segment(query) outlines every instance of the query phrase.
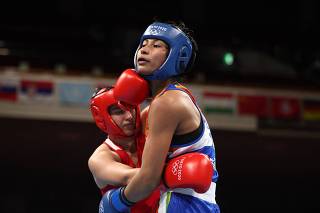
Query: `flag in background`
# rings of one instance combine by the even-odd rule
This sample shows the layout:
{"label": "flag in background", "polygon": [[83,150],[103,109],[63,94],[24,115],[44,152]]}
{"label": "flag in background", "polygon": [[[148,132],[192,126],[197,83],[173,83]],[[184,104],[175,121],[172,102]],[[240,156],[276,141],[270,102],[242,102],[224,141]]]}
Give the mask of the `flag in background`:
{"label": "flag in background", "polygon": [[17,90],[19,82],[20,81],[14,80],[13,80],[5,78],[6,79],[0,79],[0,100],[8,101],[12,101],[13,102],[17,101]]}
{"label": "flag in background", "polygon": [[299,119],[301,116],[301,109],[299,100],[294,98],[278,97],[272,97],[271,100],[271,116],[276,119]]}
{"label": "flag in background", "polygon": [[260,117],[267,117],[269,113],[268,106],[268,99],[266,96],[258,95],[238,95],[238,113],[241,115],[252,115]]}
{"label": "flag in background", "polygon": [[58,94],[59,98],[59,102],[63,105],[84,106],[86,106],[85,107],[89,105],[89,101],[92,96],[94,92],[93,84],[85,83],[84,83],[62,82],[64,83],[58,83],[57,86]]}
{"label": "flag in background", "polygon": [[21,80],[20,83],[20,87],[19,100],[23,102],[33,103],[34,102],[51,103],[53,100],[54,91],[54,87],[53,82],[45,80]]}
{"label": "flag in background", "polygon": [[313,121],[320,120],[320,100],[315,100],[305,99],[307,100],[303,100],[303,116],[304,120],[308,120]]}
{"label": "flag in background", "polygon": [[219,114],[234,114],[236,109],[236,99],[235,99],[233,94],[229,93],[208,92],[207,92],[203,92],[203,104],[204,112],[208,114],[212,113]]}

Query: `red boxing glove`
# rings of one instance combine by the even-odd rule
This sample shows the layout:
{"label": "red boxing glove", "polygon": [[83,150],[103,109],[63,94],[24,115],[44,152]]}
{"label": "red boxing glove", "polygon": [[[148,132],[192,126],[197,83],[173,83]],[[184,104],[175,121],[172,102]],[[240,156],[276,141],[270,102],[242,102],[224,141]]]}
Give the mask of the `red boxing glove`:
{"label": "red boxing glove", "polygon": [[121,74],[115,84],[114,92],[114,96],[116,100],[121,101],[119,102],[123,105],[129,105],[136,106],[142,103],[149,95],[149,86],[147,81],[141,77],[132,69],[127,69]]}
{"label": "red boxing glove", "polygon": [[176,157],[170,160],[167,164],[164,170],[164,182],[168,188],[190,188],[194,189],[198,193],[205,193],[210,187],[212,181],[213,169],[213,165],[208,156],[200,153],[188,153],[183,155]]}

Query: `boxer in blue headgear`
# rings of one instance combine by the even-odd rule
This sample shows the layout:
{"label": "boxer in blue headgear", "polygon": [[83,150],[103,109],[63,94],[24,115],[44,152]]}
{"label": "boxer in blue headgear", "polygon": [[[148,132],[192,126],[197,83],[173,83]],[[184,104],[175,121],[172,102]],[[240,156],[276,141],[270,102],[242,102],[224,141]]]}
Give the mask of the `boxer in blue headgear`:
{"label": "boxer in blue headgear", "polygon": [[[145,129],[146,141],[143,153],[141,169],[136,174],[128,185],[107,198],[103,202],[108,210],[110,202],[117,207],[117,211],[126,212],[130,206],[146,197],[158,186],[163,183],[162,179],[168,160],[177,160],[169,175],[176,178],[178,182],[186,179],[186,173],[183,169],[185,161],[176,159],[186,153],[201,153],[208,157],[212,163],[213,172],[209,179],[207,191],[199,191],[186,185],[173,189],[167,189],[168,184],[163,184],[159,205],[158,212],[192,213],[205,212],[219,213],[220,211],[215,199],[216,184],[218,179],[214,144],[209,126],[195,99],[189,90],[176,80],[190,69],[196,56],[197,46],[188,29],[183,23],[178,24],[170,23],[155,22],[148,26],[142,36],[134,59],[136,72],[126,73],[122,75],[120,83],[117,87],[122,88],[121,101],[129,103],[137,99],[133,93],[132,87],[138,86],[130,83],[132,79],[141,76],[149,82],[151,88],[153,100],[149,106]],[[199,176],[200,171],[194,173],[196,177],[192,177],[201,185],[205,180]]]}
{"label": "boxer in blue headgear", "polygon": [[[168,45],[169,49],[168,55],[165,62],[156,70],[150,75],[141,75],[149,80],[165,80],[171,77],[179,75],[186,71],[190,61],[192,64],[196,54],[197,47],[194,41],[192,45],[192,40],[181,30],[173,25],[159,22],[155,22],[148,27],[144,33],[141,38],[139,47],[143,46],[143,41],[147,39],[158,39],[164,41]],[[140,48],[138,48],[134,59],[135,69],[139,71],[139,65],[137,59],[137,54]]]}

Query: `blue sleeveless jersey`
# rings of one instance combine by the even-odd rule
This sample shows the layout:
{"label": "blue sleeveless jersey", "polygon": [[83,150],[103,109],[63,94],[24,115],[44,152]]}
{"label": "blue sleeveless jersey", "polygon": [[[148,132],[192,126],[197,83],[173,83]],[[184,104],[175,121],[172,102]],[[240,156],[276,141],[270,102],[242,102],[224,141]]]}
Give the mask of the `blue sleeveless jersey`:
{"label": "blue sleeveless jersey", "polygon": [[196,103],[195,99],[189,90],[180,84],[171,84],[167,86],[167,87],[160,95],[164,93],[169,90],[179,90],[188,94],[190,98],[199,111],[201,116],[201,120],[203,127],[200,134],[195,138],[194,137],[191,141],[186,139],[185,143],[177,143],[173,140],[171,143],[167,158],[171,159],[182,154],[193,152],[197,152],[202,153],[208,156],[213,163],[214,171],[212,178],[211,186],[207,192],[201,194],[196,192],[190,188],[183,188],[169,189],[162,191],[160,199],[159,208],[158,212],[174,212],[174,213],[178,212],[185,213],[212,212],[219,213],[220,211],[215,199],[216,183],[218,179],[218,173],[216,167],[216,162],[215,149],[213,140],[211,132],[208,124],[201,110]]}

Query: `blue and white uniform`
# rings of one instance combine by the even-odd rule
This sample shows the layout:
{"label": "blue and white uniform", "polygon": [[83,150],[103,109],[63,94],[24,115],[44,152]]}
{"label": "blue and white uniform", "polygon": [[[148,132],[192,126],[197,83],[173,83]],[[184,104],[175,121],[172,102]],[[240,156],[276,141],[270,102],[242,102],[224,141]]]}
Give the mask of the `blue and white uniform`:
{"label": "blue and white uniform", "polygon": [[160,202],[158,212],[161,213],[167,212],[182,213],[208,212],[219,213],[220,211],[215,199],[216,185],[218,178],[218,173],[216,167],[216,160],[214,143],[209,126],[199,107],[198,107],[194,98],[189,90],[180,84],[170,84],[159,96],[169,90],[179,90],[188,94],[191,99],[199,111],[201,118],[200,126],[192,132],[184,135],[174,135],[170,147],[167,158],[168,160],[185,153],[196,152],[202,153],[208,156],[213,163],[214,169],[211,185],[208,191],[202,194],[196,192],[190,188],[185,188],[167,189],[161,192]]}

